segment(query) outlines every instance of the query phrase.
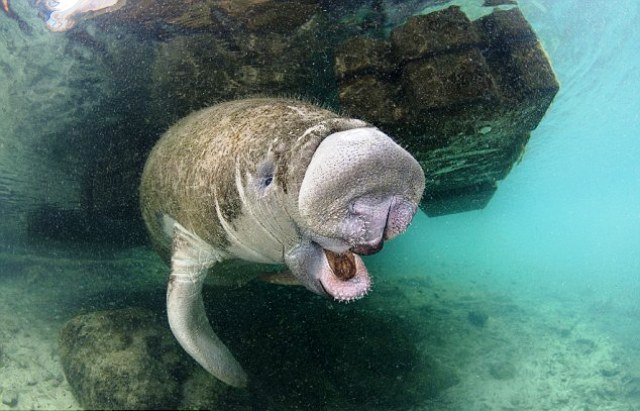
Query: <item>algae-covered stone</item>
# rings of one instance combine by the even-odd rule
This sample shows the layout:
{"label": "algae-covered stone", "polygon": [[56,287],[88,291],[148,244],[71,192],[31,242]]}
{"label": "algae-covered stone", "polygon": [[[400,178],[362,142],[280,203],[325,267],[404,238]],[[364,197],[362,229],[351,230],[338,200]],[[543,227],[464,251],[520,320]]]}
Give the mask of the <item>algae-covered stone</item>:
{"label": "algae-covered stone", "polygon": [[[359,118],[370,118],[384,124],[392,123],[403,118],[403,108],[396,104],[397,99],[397,95],[400,91],[400,87],[381,80],[376,76],[372,75],[363,75],[358,77],[345,86],[340,91],[340,98],[343,109],[347,110],[351,113],[356,114],[366,113],[366,115]],[[368,97],[365,101],[361,97],[365,92]]]}
{"label": "algae-covered stone", "polygon": [[410,17],[405,24],[394,29],[389,40],[350,40],[336,52],[336,68],[341,106],[350,114],[375,124],[399,140],[420,162],[426,176],[426,186],[421,208],[430,216],[460,212],[483,208],[495,192],[497,182],[505,177],[522,154],[531,132],[541,120],[557,92],[559,87],[548,60],[535,34],[518,8],[495,11],[473,22],[458,7],[454,6],[431,14]]}
{"label": "algae-covered stone", "polygon": [[559,86],[545,53],[532,28],[518,9],[512,9],[505,11],[497,11],[474,22],[476,29],[485,40],[487,47],[483,53],[503,96],[502,106],[508,108],[502,111],[505,118],[510,118],[512,128],[522,132],[528,132],[534,129],[541,120],[556,94]]}
{"label": "algae-covered stone", "polygon": [[406,65],[402,82],[407,93],[422,110],[441,108],[447,108],[458,105],[466,105],[498,99],[498,92],[492,76],[483,56],[476,48],[461,53],[441,55],[424,62],[411,62]]}
{"label": "algae-covered stone", "polygon": [[537,36],[518,8],[513,9],[496,11],[475,21],[474,25],[481,27],[477,34],[484,37],[483,43],[495,46],[524,42],[537,42]]}
{"label": "algae-covered stone", "polygon": [[67,379],[78,402],[86,409],[171,409],[179,403],[181,395],[178,380],[179,374],[184,371],[181,365],[182,353],[168,329],[163,326],[152,312],[137,308],[124,309],[83,314],[71,319],[63,328],[60,338],[60,351],[63,368]]}
{"label": "algae-covered stone", "polygon": [[456,5],[447,9],[421,16],[415,16],[408,19],[406,23],[392,32],[391,39],[396,55],[403,60],[409,60],[439,53],[446,53],[457,50],[470,48],[481,43],[480,39],[466,15]]}
{"label": "algae-covered stone", "polygon": [[110,13],[103,15],[96,19],[97,23],[105,26],[121,24],[133,25],[155,35],[189,31],[207,31],[212,32],[226,29],[245,30],[283,33],[290,32],[306,22],[316,13],[320,11],[320,6],[317,0],[247,0],[239,1],[217,0],[186,0],[177,2],[169,1],[136,1],[128,0],[122,7]]}
{"label": "algae-covered stone", "polygon": [[386,42],[382,42],[369,37],[362,36],[358,36],[350,39],[340,46],[337,52],[335,60],[335,67],[337,76],[342,78],[368,72],[374,72],[380,74],[394,70],[396,66],[389,61],[391,49],[390,45]]}
{"label": "algae-covered stone", "polygon": [[153,118],[166,123],[165,127],[178,118],[190,112],[215,103],[249,96],[260,95],[276,96],[281,95],[302,96],[313,95],[315,89],[326,83],[326,67],[330,67],[329,63],[324,61],[328,46],[321,35],[319,26],[311,24],[286,35],[279,33],[257,34],[241,31],[222,37],[216,37],[209,34],[194,34],[186,36],[177,36],[158,45],[155,59],[151,71],[150,93],[152,98],[150,104]]}

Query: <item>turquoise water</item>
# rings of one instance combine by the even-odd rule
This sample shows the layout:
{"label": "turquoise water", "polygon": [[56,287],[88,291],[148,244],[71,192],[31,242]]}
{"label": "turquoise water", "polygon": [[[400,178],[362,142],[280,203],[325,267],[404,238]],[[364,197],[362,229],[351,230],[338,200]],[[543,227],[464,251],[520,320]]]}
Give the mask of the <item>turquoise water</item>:
{"label": "turquoise water", "polygon": [[[232,409],[403,409],[419,410],[582,409],[640,410],[640,199],[640,5],[637,1],[523,0],[518,3],[546,49],[560,83],[560,91],[527,146],[523,159],[502,182],[486,209],[429,219],[420,211],[406,234],[387,244],[382,252],[365,259],[374,276],[374,291],[361,302],[345,305],[331,303],[302,290],[256,284],[226,293],[219,301],[212,288],[205,293],[210,317],[224,303],[232,307],[215,318],[220,329],[252,373],[264,377],[263,386],[251,399],[231,394],[221,402]],[[62,105],[44,106],[37,120],[11,123],[0,136],[0,251],[0,287],[3,328],[0,333],[0,409],[31,409],[78,408],[59,365],[58,335],[65,322],[78,313],[136,305],[163,313],[165,268],[145,242],[108,250],[85,242],[26,244],[13,231],[25,223],[21,210],[46,201],[67,207],[78,194],[78,179],[88,165],[70,166],[80,158],[90,164],[93,142],[80,142],[78,135],[54,133],[68,123],[73,128],[75,119],[63,115],[74,95],[51,98]],[[46,84],[59,84],[72,69],[59,66],[38,80],[37,91],[18,96],[22,102],[35,97]],[[57,144],[43,156],[60,160],[43,162],[36,132]],[[76,86],[86,113],[94,107],[81,88],[103,87],[101,82]],[[208,376],[196,372],[191,389],[212,390]],[[29,119],[18,105],[0,108],[14,118]],[[50,41],[47,32],[31,36],[33,50]],[[428,378],[438,368],[454,371],[435,382]],[[121,115],[130,100],[125,94],[111,115]],[[20,175],[22,164],[32,164],[37,176]],[[28,5],[15,2],[14,7],[25,15]],[[60,36],[60,55],[70,51]],[[15,41],[8,50],[29,44]],[[111,114],[100,111],[101,121]]]}

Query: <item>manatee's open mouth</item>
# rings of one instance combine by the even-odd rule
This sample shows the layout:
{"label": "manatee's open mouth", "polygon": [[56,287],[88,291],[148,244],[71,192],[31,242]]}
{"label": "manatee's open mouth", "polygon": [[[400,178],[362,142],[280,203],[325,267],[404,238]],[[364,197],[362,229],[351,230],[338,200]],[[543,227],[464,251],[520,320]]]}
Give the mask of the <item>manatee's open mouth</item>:
{"label": "manatee's open mouth", "polygon": [[338,254],[328,250],[324,250],[327,259],[330,267],[333,272],[339,279],[343,281],[347,281],[354,277],[356,273],[356,267],[355,258],[354,254],[347,252],[342,254]]}
{"label": "manatee's open mouth", "polygon": [[371,282],[369,274],[361,258],[357,255],[349,251],[339,254],[326,249],[323,249],[326,262],[323,266],[318,280],[325,293],[340,301],[351,301],[362,297],[367,294],[370,288]]}

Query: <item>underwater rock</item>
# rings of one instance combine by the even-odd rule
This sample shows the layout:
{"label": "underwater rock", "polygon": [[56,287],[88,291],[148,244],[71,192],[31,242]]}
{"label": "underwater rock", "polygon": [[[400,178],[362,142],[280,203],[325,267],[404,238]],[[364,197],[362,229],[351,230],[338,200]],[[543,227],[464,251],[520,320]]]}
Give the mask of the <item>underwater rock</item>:
{"label": "underwater rock", "polygon": [[18,392],[15,390],[11,389],[7,389],[2,392],[2,403],[12,408],[17,407],[19,398]]}
{"label": "underwater rock", "polygon": [[505,361],[494,363],[489,366],[489,373],[494,379],[501,380],[506,380],[513,379],[517,372],[516,368],[511,362]]}
{"label": "underwater rock", "polygon": [[126,25],[159,37],[188,32],[197,32],[244,31],[270,33],[290,33],[305,23],[321,10],[318,0],[305,0],[299,1],[287,0],[188,0],[177,2],[166,1],[156,2],[140,0],[127,0],[126,4],[117,11],[100,17],[96,22],[102,26]]}
{"label": "underwater rock", "polygon": [[380,75],[384,73],[390,73],[395,70],[395,66],[390,60],[391,47],[388,43],[379,41],[370,37],[362,36],[358,36],[352,38],[341,47],[336,54],[335,61],[335,67],[338,78],[344,78],[357,73],[371,72]]}
{"label": "underwater rock", "polygon": [[306,22],[316,13],[321,10],[317,0],[254,0],[252,1],[218,1],[217,5],[231,16],[236,18],[243,22],[246,28],[252,31],[261,31],[274,33],[288,33],[299,27]]}
{"label": "underwater rock", "polygon": [[427,183],[421,207],[430,216],[447,214],[483,208],[495,192],[497,182],[505,177],[521,156],[531,131],[538,125],[558,90],[559,86],[546,55],[529,24],[518,9],[498,10],[472,22],[457,6],[443,10],[409,18],[405,24],[394,29],[389,40],[354,38],[347,40],[336,52],[335,67],[341,106],[350,115],[370,121],[400,140],[418,160],[426,173]]}
{"label": "underwater rock", "polygon": [[448,53],[471,48],[480,44],[480,38],[473,28],[468,18],[459,8],[454,6],[442,11],[409,18],[404,25],[395,29],[391,35],[391,41],[396,55],[404,60],[411,60],[441,53]]}
{"label": "underwater rock", "polygon": [[277,95],[311,97],[323,93],[315,91],[328,84],[335,85],[330,61],[328,57],[330,44],[322,34],[320,23],[313,22],[289,34],[271,33],[258,35],[245,31],[239,31],[224,37],[216,37],[209,34],[196,34],[176,36],[169,40],[159,44],[152,67],[150,90],[151,95],[150,104],[154,121],[165,122],[165,126],[190,112],[218,102],[256,95],[279,96]]}
{"label": "underwater rock", "polygon": [[[475,48],[464,52],[453,54],[446,54],[433,57],[427,65],[420,61],[414,61],[406,64],[401,82],[403,90],[408,93],[407,98],[414,106],[424,110],[433,110],[460,105],[467,106],[482,102],[489,103],[498,99],[498,90],[480,52]],[[419,122],[428,125],[430,119],[426,118]]]}
{"label": "underwater rock", "polygon": [[481,328],[485,326],[488,320],[489,316],[485,312],[476,310],[475,310],[468,312],[467,318],[470,323],[475,326]]}
{"label": "underwater rock", "polygon": [[66,377],[78,402],[86,409],[169,409],[177,406],[180,400],[179,374],[185,371],[181,368],[182,352],[168,329],[163,326],[150,311],[138,308],[123,309],[82,314],[70,320],[63,328],[60,338],[60,355]]}
{"label": "underwater rock", "polygon": [[600,371],[600,375],[607,378],[613,377],[619,374],[620,370],[618,366],[613,365],[613,366],[601,368]]}

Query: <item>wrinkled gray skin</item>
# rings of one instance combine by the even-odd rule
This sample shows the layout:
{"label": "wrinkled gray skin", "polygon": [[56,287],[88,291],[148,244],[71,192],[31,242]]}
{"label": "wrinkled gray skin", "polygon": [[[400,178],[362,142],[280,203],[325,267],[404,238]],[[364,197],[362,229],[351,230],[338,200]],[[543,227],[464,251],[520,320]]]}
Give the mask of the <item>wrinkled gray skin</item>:
{"label": "wrinkled gray skin", "polygon": [[[150,155],[143,174],[140,193],[142,212],[155,248],[172,264],[167,293],[167,307],[170,327],[183,348],[210,373],[231,386],[243,387],[249,382],[246,373],[209,326],[201,295],[202,285],[208,272],[215,276],[233,275],[216,273],[215,265],[230,258],[262,263],[285,263],[297,281],[313,292],[342,301],[349,301],[365,296],[372,282],[360,256],[380,251],[384,242],[403,232],[412,220],[424,188],[424,175],[416,160],[381,131],[359,120],[341,118],[336,114],[301,101],[276,99],[250,99],[225,103],[197,112],[180,121],[165,133]],[[355,272],[347,278],[337,275],[329,264],[329,255],[349,256],[355,263]]]}

